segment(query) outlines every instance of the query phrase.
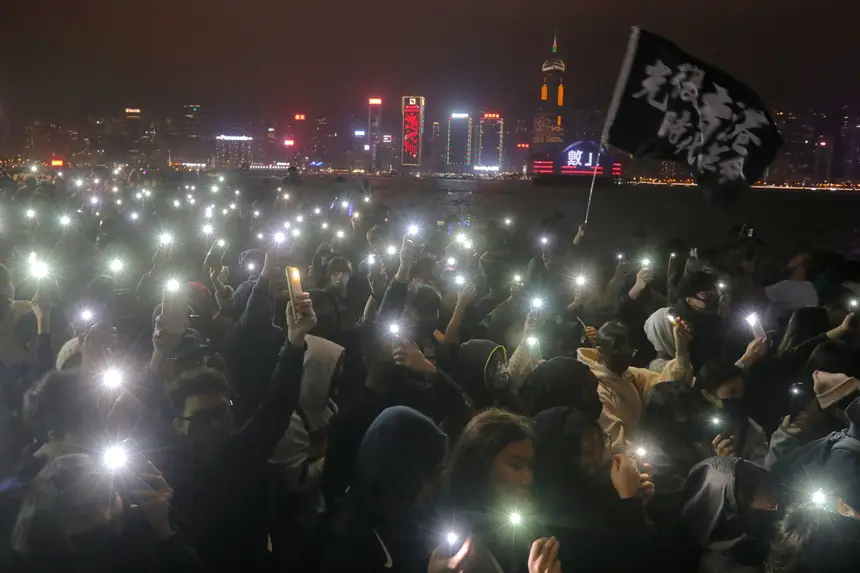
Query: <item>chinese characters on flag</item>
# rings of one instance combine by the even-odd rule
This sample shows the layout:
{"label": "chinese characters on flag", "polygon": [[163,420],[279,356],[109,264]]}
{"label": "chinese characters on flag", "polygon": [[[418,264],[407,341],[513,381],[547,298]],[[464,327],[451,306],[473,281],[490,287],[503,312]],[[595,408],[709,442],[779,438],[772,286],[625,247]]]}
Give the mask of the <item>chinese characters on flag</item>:
{"label": "chinese characters on flag", "polygon": [[720,185],[742,181],[755,182],[774,159],[782,139],[762,101],[755,92],[728,74],[691,56],[663,38],[634,27],[603,134],[603,141],[639,157],[652,157],[686,163],[702,178]]}

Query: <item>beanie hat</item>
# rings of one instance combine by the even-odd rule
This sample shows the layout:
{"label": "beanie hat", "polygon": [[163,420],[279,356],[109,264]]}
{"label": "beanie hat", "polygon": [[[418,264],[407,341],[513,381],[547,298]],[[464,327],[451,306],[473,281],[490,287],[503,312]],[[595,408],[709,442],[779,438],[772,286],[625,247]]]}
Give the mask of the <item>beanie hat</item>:
{"label": "beanie hat", "polygon": [[832,373],[821,371],[815,371],[813,374],[813,386],[817,399],[822,410],[826,409],[860,389],[860,381],[856,378],[840,373]]}

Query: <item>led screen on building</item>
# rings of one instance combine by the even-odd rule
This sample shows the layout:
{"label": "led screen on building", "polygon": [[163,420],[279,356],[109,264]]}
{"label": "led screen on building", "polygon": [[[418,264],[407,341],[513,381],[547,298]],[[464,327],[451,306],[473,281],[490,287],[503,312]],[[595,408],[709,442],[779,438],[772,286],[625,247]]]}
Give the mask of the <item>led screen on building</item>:
{"label": "led screen on building", "polygon": [[424,98],[417,96],[404,96],[402,100],[402,142],[401,165],[406,166],[421,166],[423,142]]}

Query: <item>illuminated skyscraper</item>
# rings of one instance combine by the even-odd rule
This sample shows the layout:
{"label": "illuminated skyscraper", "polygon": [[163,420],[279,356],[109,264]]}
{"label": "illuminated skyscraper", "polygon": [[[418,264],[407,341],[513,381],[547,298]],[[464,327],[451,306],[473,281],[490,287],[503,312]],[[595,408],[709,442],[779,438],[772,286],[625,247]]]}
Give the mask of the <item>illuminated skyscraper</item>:
{"label": "illuminated skyscraper", "polygon": [[473,122],[468,113],[452,113],[448,120],[447,142],[446,149],[446,164],[448,172],[462,172],[471,169],[472,161],[472,136]]}
{"label": "illuminated skyscraper", "polygon": [[379,146],[381,142],[382,132],[382,106],[383,100],[380,98],[368,98],[368,117],[367,138],[366,143],[370,146],[369,151],[369,168],[373,170],[379,169],[377,158]]}
{"label": "illuminated skyscraper", "polygon": [[504,129],[504,119],[497,113],[484,113],[479,120],[476,132],[475,161],[475,170],[498,171],[503,169]]}
{"label": "illuminated skyscraper", "polygon": [[422,163],[424,127],[424,114],[425,98],[420,96],[403,96],[401,105],[402,109],[401,156],[401,166],[409,166],[420,167]]}
{"label": "illuminated skyscraper", "polygon": [[182,129],[185,135],[191,137],[199,137],[201,134],[201,116],[202,114],[200,105],[192,104],[184,106],[183,111]]}
{"label": "illuminated skyscraper", "polygon": [[239,135],[221,135],[216,138],[216,167],[228,166],[239,167],[253,162],[253,158],[252,144],[253,138],[249,136]]}
{"label": "illuminated skyscraper", "polygon": [[544,171],[548,160],[561,150],[564,142],[565,128],[563,117],[564,105],[564,88],[563,81],[566,68],[564,61],[559,57],[557,39],[554,35],[551,56],[541,65],[542,81],[540,92],[540,103],[539,110],[535,117],[533,127],[532,152],[536,157],[540,156]]}

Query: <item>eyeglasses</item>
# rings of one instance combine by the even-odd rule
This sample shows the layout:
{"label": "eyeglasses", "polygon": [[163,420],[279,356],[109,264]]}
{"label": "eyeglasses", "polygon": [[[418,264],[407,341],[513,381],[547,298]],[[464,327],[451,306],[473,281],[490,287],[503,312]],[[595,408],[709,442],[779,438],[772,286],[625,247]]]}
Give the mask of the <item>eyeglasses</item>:
{"label": "eyeglasses", "polygon": [[229,401],[207,410],[202,410],[197,412],[190,416],[176,416],[177,419],[183,420],[195,425],[202,426],[210,425],[214,421],[223,421],[229,417],[232,410],[233,402]]}

